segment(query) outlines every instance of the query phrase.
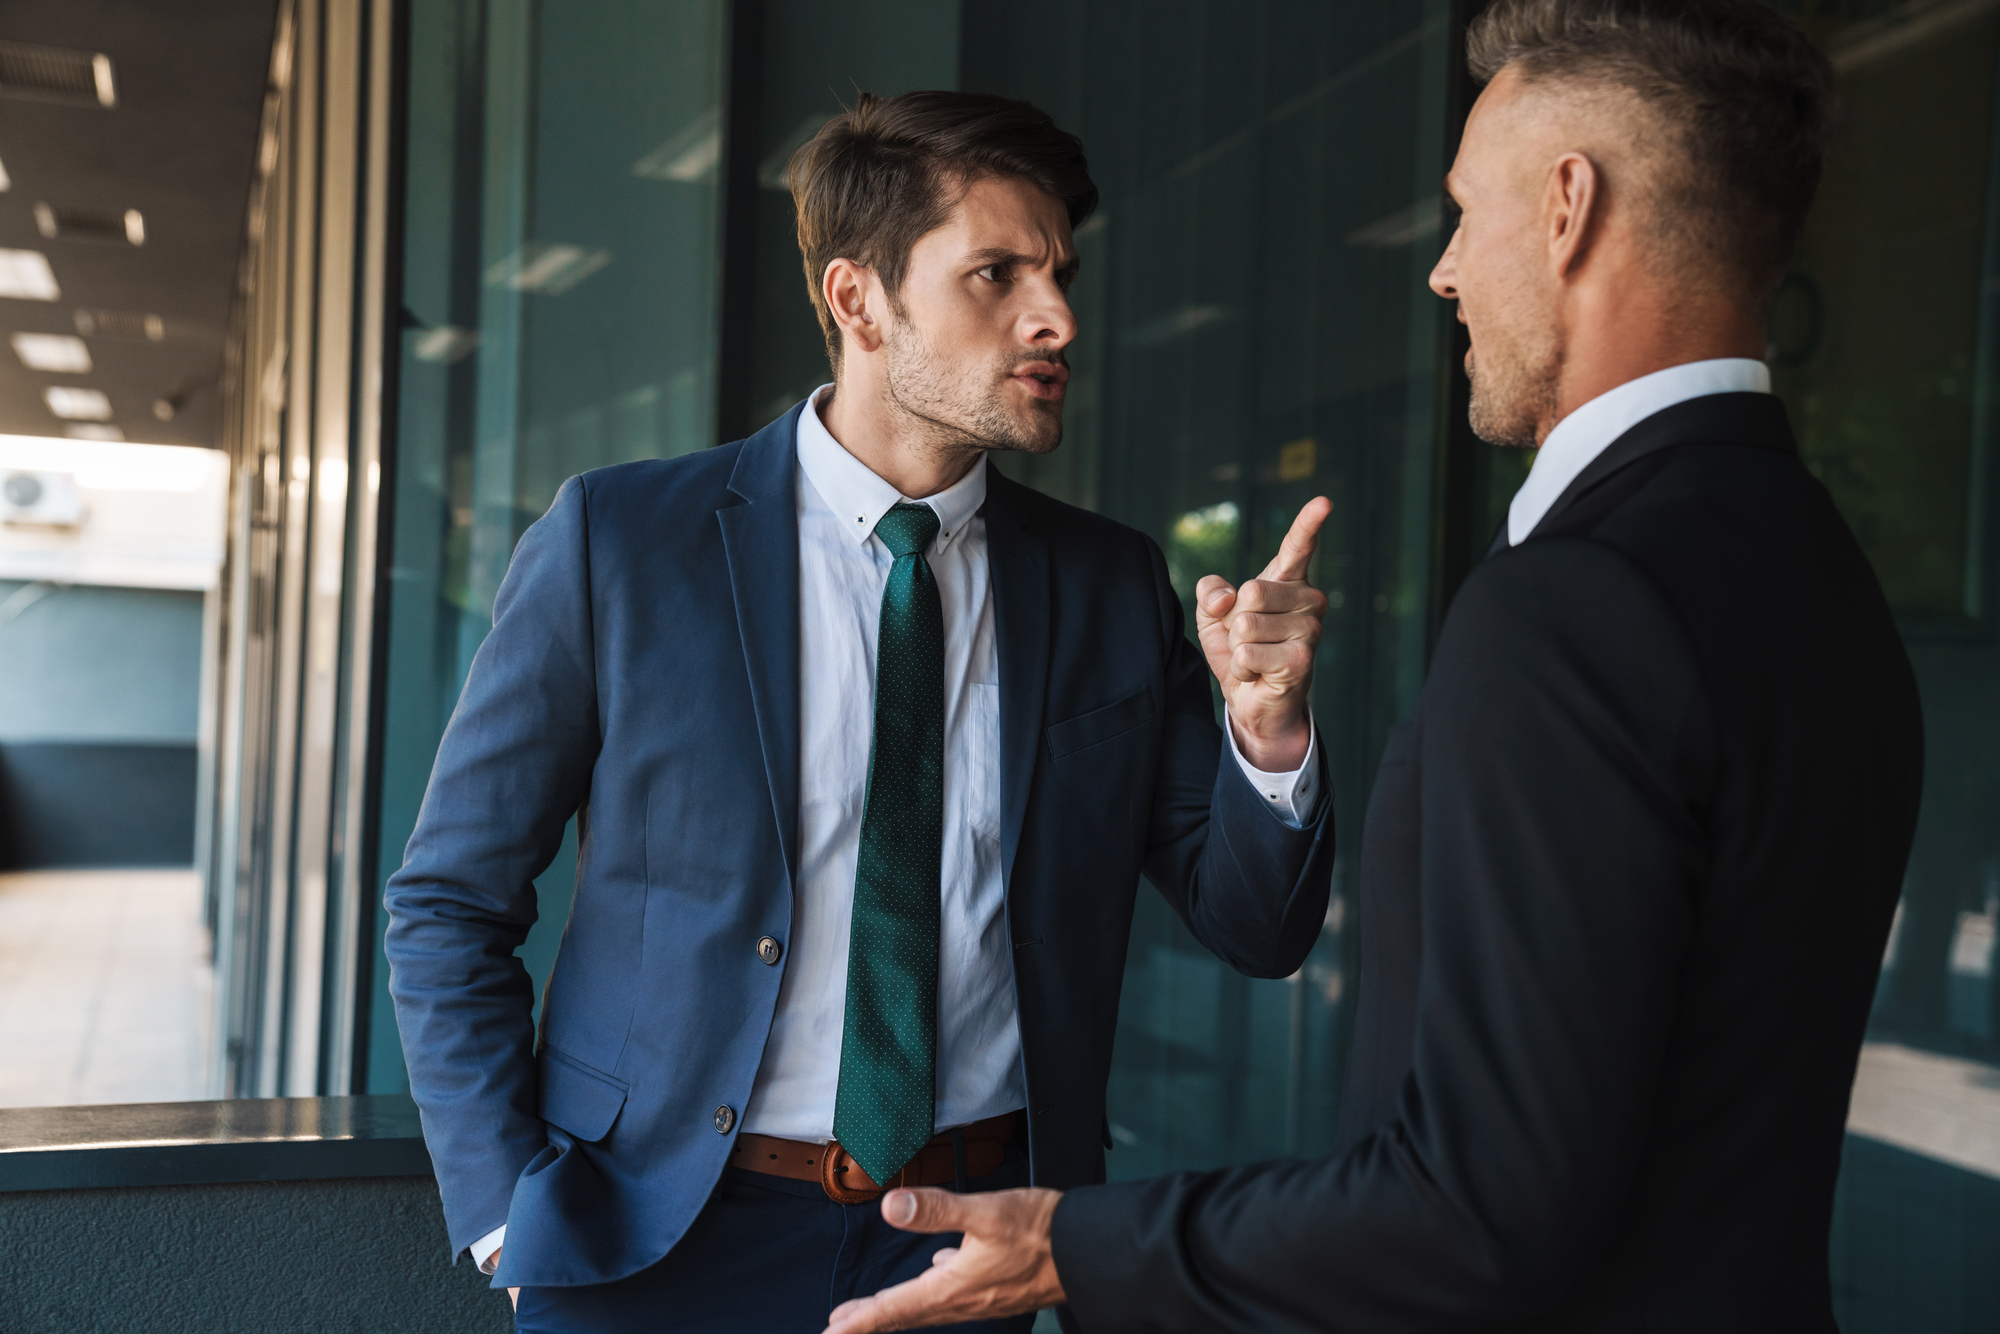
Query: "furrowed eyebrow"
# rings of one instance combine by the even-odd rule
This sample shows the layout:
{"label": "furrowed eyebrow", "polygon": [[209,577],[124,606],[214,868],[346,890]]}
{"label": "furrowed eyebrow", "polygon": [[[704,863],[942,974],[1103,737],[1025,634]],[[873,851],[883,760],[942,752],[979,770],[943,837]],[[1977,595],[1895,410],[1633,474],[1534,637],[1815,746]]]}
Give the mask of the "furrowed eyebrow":
{"label": "furrowed eyebrow", "polygon": [[[975,268],[982,268],[992,265],[1022,265],[1033,266],[1039,262],[1036,257],[1009,250],[1005,248],[997,247],[970,252],[966,257],[966,263]],[[1057,273],[1066,272],[1073,274],[1079,269],[1080,258],[1073,254],[1065,257],[1056,267]]]}

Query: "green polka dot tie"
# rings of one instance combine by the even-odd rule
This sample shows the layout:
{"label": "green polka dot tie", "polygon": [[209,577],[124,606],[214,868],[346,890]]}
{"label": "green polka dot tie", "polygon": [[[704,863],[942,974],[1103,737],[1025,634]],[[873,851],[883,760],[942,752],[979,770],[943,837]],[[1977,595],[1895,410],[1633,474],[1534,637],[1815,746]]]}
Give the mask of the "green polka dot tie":
{"label": "green polka dot tie", "polygon": [[874,531],[895,557],[882,600],[877,653],[873,749],[860,841],[852,916],[843,1037],[834,1124],[836,1138],[875,1183],[888,1182],[933,1136],[943,808],[943,619],[936,580],[924,556],[941,523],[929,505],[897,505],[882,517]]}

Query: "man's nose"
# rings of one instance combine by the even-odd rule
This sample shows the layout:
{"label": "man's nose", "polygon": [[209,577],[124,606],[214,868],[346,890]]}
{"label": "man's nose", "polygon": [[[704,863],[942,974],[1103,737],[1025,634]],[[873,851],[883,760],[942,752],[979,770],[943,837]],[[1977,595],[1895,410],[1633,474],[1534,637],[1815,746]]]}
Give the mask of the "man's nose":
{"label": "man's nose", "polygon": [[1459,232],[1455,230],[1447,247],[1429,276],[1428,285],[1435,294],[1446,299],[1455,299],[1459,296],[1456,284],[1456,262],[1459,239]]}
{"label": "man's nose", "polygon": [[1037,295],[1037,299],[1024,317],[1022,331],[1027,341],[1037,347],[1052,351],[1065,347],[1077,337],[1078,322],[1062,288],[1051,280]]}

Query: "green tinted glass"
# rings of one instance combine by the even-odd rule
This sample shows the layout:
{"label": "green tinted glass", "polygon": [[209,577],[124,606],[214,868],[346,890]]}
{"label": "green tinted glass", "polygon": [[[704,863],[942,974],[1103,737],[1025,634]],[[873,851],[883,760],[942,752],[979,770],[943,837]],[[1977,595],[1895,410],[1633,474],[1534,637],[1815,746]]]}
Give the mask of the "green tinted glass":
{"label": "green tinted glass", "polygon": [[[493,599],[520,533],[544,512],[565,477],[610,463],[680,454],[713,444],[723,17],[720,0],[633,5],[604,0],[415,0],[410,9],[401,343],[381,811],[381,878],[399,865],[440,738],[476,649],[490,628]],[[566,913],[574,865],[573,839],[541,879],[542,920],[522,953],[538,982],[546,976]],[[383,968],[377,968],[369,1088],[398,1088],[403,1077]]]}

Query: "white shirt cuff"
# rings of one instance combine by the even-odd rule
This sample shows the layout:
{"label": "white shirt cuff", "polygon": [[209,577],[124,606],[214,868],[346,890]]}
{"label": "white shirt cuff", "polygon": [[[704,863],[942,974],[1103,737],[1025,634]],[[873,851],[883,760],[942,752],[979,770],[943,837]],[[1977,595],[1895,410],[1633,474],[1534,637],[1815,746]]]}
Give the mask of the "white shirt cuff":
{"label": "white shirt cuff", "polygon": [[1223,728],[1232,753],[1248,780],[1279,820],[1292,829],[1303,829],[1316,806],[1319,794],[1316,758],[1316,725],[1309,712],[1308,719],[1310,732],[1308,749],[1300,767],[1287,773],[1268,773],[1254,767],[1241,752],[1234,735],[1233,722],[1226,707]]}
{"label": "white shirt cuff", "polygon": [[491,1276],[497,1267],[497,1254],[504,1240],[505,1224],[475,1241],[469,1248],[470,1256],[481,1273]]}

